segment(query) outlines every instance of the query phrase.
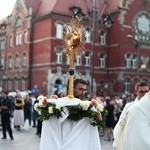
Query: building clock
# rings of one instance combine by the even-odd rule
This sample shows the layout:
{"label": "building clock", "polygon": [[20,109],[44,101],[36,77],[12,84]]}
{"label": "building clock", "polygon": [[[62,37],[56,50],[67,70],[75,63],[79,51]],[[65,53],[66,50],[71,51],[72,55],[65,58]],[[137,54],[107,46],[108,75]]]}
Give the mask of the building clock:
{"label": "building clock", "polygon": [[137,29],[144,34],[149,33],[150,33],[150,18],[147,17],[147,16],[143,14],[141,15],[137,18]]}

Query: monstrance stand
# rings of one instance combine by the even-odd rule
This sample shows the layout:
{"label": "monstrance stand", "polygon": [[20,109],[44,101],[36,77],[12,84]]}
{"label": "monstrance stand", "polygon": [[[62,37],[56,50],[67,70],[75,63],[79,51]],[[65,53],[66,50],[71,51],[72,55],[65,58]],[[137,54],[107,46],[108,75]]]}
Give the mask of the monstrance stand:
{"label": "monstrance stand", "polygon": [[67,51],[69,58],[69,62],[70,66],[69,69],[69,73],[70,77],[69,78],[68,95],[69,99],[74,98],[74,74],[75,70],[74,68],[76,57],[77,48],[80,46],[84,47],[83,46],[81,42],[82,32],[81,34],[82,28],[79,22],[76,18],[72,18],[71,22],[70,20],[71,26],[71,31],[69,33],[65,33],[65,43],[67,47],[68,50]]}

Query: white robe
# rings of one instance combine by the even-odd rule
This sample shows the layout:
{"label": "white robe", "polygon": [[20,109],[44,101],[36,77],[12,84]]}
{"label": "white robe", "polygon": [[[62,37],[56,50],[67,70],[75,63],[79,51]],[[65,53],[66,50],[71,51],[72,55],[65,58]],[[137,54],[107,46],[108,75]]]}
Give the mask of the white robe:
{"label": "white robe", "polygon": [[114,138],[113,147],[117,147],[118,150],[122,149],[119,147],[121,147],[120,143],[122,138],[123,128],[124,130],[124,125],[123,124],[125,123],[126,119],[126,114],[131,106],[133,106],[136,102],[140,101],[136,98],[135,100],[126,104],[122,112],[121,113],[121,114],[117,123],[113,131],[114,135]]}
{"label": "white robe", "polygon": [[[114,134],[116,139],[117,145],[119,150],[150,150],[150,93],[147,93],[140,101],[132,106],[126,113],[123,119],[119,122],[121,129],[117,131],[116,130],[117,134]],[[120,131],[120,135],[118,134]]]}

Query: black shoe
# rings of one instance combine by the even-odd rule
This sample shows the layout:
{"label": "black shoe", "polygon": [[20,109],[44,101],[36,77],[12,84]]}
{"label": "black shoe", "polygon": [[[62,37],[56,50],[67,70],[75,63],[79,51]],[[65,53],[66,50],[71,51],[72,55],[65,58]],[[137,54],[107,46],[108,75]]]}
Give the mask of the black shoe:
{"label": "black shoe", "polygon": [[6,139],[6,137],[2,137],[1,139]]}
{"label": "black shoe", "polygon": [[11,136],[11,140],[14,140],[13,136],[12,138]]}

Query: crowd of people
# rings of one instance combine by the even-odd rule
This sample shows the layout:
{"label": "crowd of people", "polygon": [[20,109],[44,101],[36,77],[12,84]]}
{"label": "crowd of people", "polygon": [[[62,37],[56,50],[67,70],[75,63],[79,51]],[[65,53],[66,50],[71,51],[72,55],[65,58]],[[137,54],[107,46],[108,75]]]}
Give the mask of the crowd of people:
{"label": "crowd of people", "polygon": [[[132,119],[137,120],[136,114],[134,115],[133,111],[138,111],[137,108],[141,108],[145,100],[141,100],[141,104],[138,104],[139,100],[144,98],[145,93],[149,92],[149,86],[147,83],[143,82],[138,82],[135,86],[135,93],[132,94],[125,97],[114,96],[112,97],[109,96],[105,97],[99,97],[92,93],[89,97],[85,97],[90,100],[94,97],[95,97],[101,101],[104,105],[106,110],[107,110],[107,115],[104,119],[105,128],[104,128],[103,132],[100,133],[101,136],[104,136],[106,141],[114,141],[113,145],[117,147],[118,149],[119,150],[128,150],[126,149],[133,150],[130,147],[130,142],[127,136],[127,134],[132,134],[130,135],[135,136],[135,132],[131,129]],[[7,130],[12,141],[14,139],[13,135],[13,131],[11,125],[11,118],[13,117],[14,124],[14,128],[19,131],[21,130],[21,127],[23,127],[26,120],[30,121],[29,122],[29,128],[33,127],[37,127],[37,134],[40,135],[42,127],[42,123],[39,119],[38,121],[38,117],[39,113],[34,110],[34,104],[38,101],[36,96],[31,94],[28,95],[24,98],[22,98],[19,92],[20,91],[16,91],[16,96],[13,101],[7,97],[7,92],[3,91],[1,100],[0,105],[2,125],[3,133],[2,131],[3,136],[2,139],[6,139],[7,138],[6,131]],[[80,78],[76,78],[75,80],[74,78],[74,97],[79,99],[84,100],[87,87],[86,81]],[[61,93],[57,91],[57,92],[53,93],[59,97],[64,97],[65,95],[62,91]],[[146,147],[150,146],[146,143]],[[141,142],[145,144],[144,140]],[[128,145],[128,148],[125,146]],[[133,147],[133,143],[132,146]]]}
{"label": "crowd of people", "polygon": [[39,123],[38,118],[38,112],[34,110],[34,104],[39,101],[37,101],[37,97],[36,96],[29,93],[24,97],[22,97],[19,90],[16,90],[16,96],[14,97],[10,97],[6,91],[2,91],[2,95],[0,99],[0,111],[1,115],[2,133],[3,135],[1,139],[6,139],[7,137],[6,131],[8,131],[9,135],[11,140],[15,140],[14,139],[13,133],[12,126],[13,123],[14,127],[17,131],[21,131],[21,130],[24,126],[25,122],[28,121],[29,127],[30,128],[37,128],[37,133],[40,137],[41,131],[41,123]]}

